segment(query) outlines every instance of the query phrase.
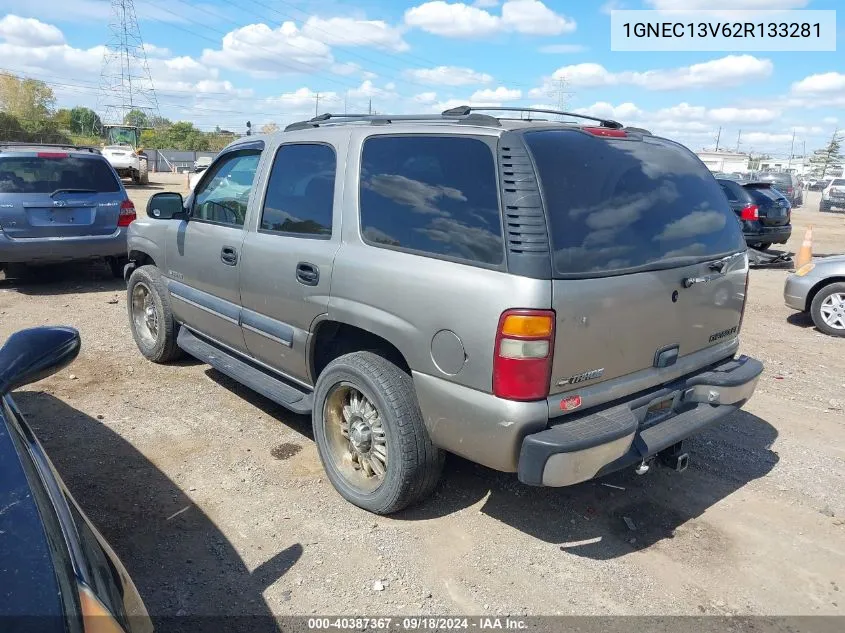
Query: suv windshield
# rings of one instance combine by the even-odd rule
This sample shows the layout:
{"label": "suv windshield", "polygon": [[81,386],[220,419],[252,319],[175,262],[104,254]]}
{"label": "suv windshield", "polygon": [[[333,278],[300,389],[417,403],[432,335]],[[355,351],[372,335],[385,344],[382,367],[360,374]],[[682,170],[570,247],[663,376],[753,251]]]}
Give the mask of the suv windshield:
{"label": "suv windshield", "polygon": [[834,179],[830,184],[830,186],[845,186],[845,179]]}
{"label": "suv windshield", "polygon": [[548,213],[555,268],[558,277],[580,277],[603,276],[678,266],[746,250],[740,228],[718,184],[706,167],[689,151],[677,145],[651,137],[622,139],[599,138],[577,130],[548,130],[525,133],[525,138],[536,164]]}
{"label": "suv windshield", "polygon": [[81,189],[99,192],[114,193],[120,191],[120,184],[106,161],[100,158],[84,158],[59,154],[55,157],[24,156],[0,157],[0,194],[50,194],[61,189]]}
{"label": "suv windshield", "polygon": [[764,173],[760,175],[760,180],[772,182],[781,185],[786,185],[788,186],[792,184],[792,179],[789,174],[781,173]]}

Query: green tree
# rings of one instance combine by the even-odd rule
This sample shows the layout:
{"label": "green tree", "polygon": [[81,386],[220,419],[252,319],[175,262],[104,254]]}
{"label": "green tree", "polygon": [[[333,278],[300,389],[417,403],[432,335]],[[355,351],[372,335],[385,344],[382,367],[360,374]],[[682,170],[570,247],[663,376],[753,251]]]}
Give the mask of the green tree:
{"label": "green tree", "polygon": [[133,109],[126,114],[123,121],[125,125],[135,126],[143,128],[149,126],[149,119],[146,113],[138,109]]}
{"label": "green tree", "polygon": [[815,151],[810,158],[811,169],[811,173],[814,177],[821,178],[825,178],[829,169],[845,162],[845,157],[842,152],[842,144],[845,139],[845,134],[835,130],[831,139],[828,144],[824,147]]}
{"label": "green tree", "polygon": [[158,129],[147,129],[142,131],[141,138],[142,145],[147,148],[168,149],[191,151],[208,151],[211,147],[211,136],[194,127],[191,122],[176,122],[167,127]]}
{"label": "green tree", "polygon": [[72,133],[80,135],[86,135],[93,136],[102,133],[102,123],[100,117],[94,111],[86,107],[78,106],[71,109],[71,124],[70,129]]}
{"label": "green tree", "polygon": [[16,117],[6,112],[0,111],[0,141],[21,141],[25,140],[25,133]]}
{"label": "green tree", "polygon": [[51,88],[43,82],[32,79],[22,79],[10,73],[0,73],[0,110],[15,117],[26,131],[37,131],[45,126],[45,120],[52,115],[55,104],[55,97]]}
{"label": "green tree", "polygon": [[71,122],[72,120],[71,109],[63,108],[56,111],[53,116],[53,120],[59,129],[69,131],[71,130]]}

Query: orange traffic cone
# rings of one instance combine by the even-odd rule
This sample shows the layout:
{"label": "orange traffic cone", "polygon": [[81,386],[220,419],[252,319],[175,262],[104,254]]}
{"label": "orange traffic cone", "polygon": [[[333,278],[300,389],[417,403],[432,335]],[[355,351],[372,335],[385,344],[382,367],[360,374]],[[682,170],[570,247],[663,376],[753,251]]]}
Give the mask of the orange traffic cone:
{"label": "orange traffic cone", "polygon": [[806,230],[803,242],[795,258],[794,263],[795,268],[797,269],[809,263],[812,259],[812,235],[813,227],[811,224]]}

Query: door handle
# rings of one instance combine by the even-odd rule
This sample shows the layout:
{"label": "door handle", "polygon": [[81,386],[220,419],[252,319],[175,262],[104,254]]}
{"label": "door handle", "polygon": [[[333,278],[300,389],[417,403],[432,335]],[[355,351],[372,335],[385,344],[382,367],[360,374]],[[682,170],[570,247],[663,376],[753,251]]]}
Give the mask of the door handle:
{"label": "door handle", "polygon": [[306,262],[298,262],[296,269],[296,278],[299,283],[310,286],[317,286],[319,282],[319,269],[316,265]]}
{"label": "door handle", "polygon": [[238,258],[237,252],[235,248],[228,246],[224,246],[221,250],[221,261],[225,264],[230,266],[234,266],[237,264]]}

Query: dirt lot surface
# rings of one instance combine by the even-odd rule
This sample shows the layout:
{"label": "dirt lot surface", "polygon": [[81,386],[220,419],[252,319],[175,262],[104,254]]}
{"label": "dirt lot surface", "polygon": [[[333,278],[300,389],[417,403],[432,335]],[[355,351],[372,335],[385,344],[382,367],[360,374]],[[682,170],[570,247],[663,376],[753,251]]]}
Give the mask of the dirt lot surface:
{"label": "dirt lot surface", "polygon": [[[501,474],[450,456],[439,490],[429,502],[391,518],[376,517],[346,503],[331,487],[321,469],[307,418],[295,416],[199,363],[156,366],[139,355],[128,329],[124,283],[111,279],[104,264],[45,269],[30,279],[0,281],[0,339],[23,326],[70,323],[82,332],[83,349],[78,361],[58,374],[15,395],[75,497],[121,556],[154,616],[185,614],[792,614],[845,614],[845,340],[824,336],[782,304],[783,270],[754,270],[741,350],[767,364],[756,394],[744,410],[690,443],[692,465],[681,475],[657,468],[643,477],[627,471],[568,489],[535,489],[521,485],[513,475]],[[816,254],[845,253],[845,215],[818,214],[818,194],[810,194],[804,208],[794,212],[795,234],[788,248],[796,251],[806,225],[814,224]],[[129,191],[140,210],[153,191],[184,187],[184,176],[174,185],[155,175],[156,185]]]}

